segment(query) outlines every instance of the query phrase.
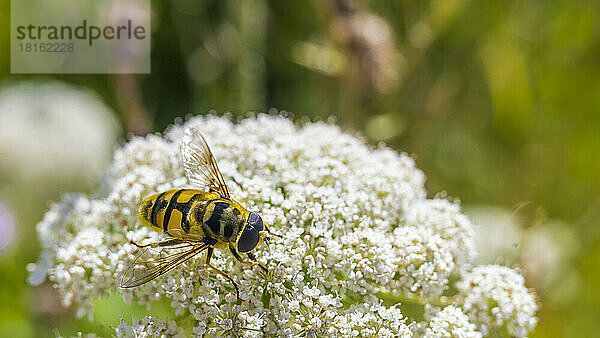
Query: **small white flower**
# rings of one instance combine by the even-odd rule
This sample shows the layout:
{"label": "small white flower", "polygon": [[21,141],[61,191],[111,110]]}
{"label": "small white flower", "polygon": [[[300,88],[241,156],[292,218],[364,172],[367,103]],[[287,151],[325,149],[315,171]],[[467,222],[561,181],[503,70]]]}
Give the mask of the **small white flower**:
{"label": "small white flower", "polygon": [[231,330],[233,327],[233,321],[231,319],[227,318],[225,319],[223,319],[221,323],[219,325],[225,330]]}

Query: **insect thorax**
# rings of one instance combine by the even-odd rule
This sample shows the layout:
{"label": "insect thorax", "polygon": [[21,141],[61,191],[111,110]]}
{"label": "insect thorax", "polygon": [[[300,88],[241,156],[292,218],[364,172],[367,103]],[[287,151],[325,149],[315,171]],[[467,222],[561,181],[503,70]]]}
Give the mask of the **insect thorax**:
{"label": "insect thorax", "polygon": [[209,202],[203,217],[203,227],[205,233],[210,234],[216,238],[225,242],[235,242],[237,235],[242,227],[244,220],[245,210],[235,203],[224,199]]}

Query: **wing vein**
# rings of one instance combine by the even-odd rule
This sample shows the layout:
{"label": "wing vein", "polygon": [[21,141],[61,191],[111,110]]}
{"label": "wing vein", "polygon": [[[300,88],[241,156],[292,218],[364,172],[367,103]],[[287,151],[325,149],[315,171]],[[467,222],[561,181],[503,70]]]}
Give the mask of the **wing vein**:
{"label": "wing vein", "polygon": [[215,192],[224,198],[230,198],[228,187],[219,169],[216,161],[206,141],[200,132],[192,127],[185,130],[181,148],[181,155],[185,174],[190,184],[200,189],[208,189],[209,192]]}
{"label": "wing vein", "polygon": [[[152,249],[148,248],[144,249],[134,260],[123,273],[120,284],[121,288],[132,288],[146,283],[168,272],[208,248],[209,244],[202,244],[200,245],[192,245],[188,250],[171,254],[164,257],[159,257],[145,260],[144,255],[150,255]],[[160,255],[169,250],[186,247],[184,246],[178,246],[176,247],[163,247],[157,255]]]}

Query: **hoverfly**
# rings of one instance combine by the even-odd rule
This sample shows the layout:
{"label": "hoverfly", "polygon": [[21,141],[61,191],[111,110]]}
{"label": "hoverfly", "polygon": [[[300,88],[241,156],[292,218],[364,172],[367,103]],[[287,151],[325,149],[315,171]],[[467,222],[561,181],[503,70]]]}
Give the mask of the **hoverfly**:
{"label": "hoverfly", "polygon": [[[148,196],[142,203],[139,209],[139,218],[143,224],[163,233],[164,240],[143,245],[130,242],[140,248],[145,248],[126,269],[121,278],[120,288],[132,288],[148,282],[164,274],[200,253],[206,251],[205,265],[228,279],[233,284],[239,301],[239,289],[234,280],[225,272],[212,265],[211,260],[215,248],[226,249],[240,262],[250,266],[258,265],[267,272],[266,267],[258,262],[252,251],[264,242],[269,242],[269,235],[282,237],[271,232],[258,213],[249,211],[239,202],[231,197],[226,183],[207,143],[199,131],[193,128],[187,128],[181,146],[181,154],[185,174],[189,182],[195,189],[186,189],[170,190]],[[151,254],[151,249],[158,249],[156,254]],[[242,255],[246,255],[250,261],[243,260]],[[142,258],[149,255],[150,259]]]}

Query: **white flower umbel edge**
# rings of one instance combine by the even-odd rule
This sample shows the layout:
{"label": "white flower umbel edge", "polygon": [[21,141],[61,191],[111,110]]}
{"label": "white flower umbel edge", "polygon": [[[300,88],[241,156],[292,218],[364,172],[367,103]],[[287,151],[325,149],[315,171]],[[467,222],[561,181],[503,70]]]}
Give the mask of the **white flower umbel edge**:
{"label": "white flower umbel edge", "polygon": [[[209,115],[191,119],[166,131],[164,137],[153,135],[134,138],[115,153],[112,167],[102,180],[96,196],[67,195],[60,204],[54,204],[37,227],[43,249],[39,263],[29,266],[31,283],[40,283],[47,276],[60,292],[64,305],[76,304],[80,315],[91,314],[93,300],[119,290],[125,300],[148,304],[165,297],[171,300],[173,312],[188,323],[187,333],[217,335],[270,335],[325,334],[334,336],[367,335],[387,336],[454,335],[477,336],[498,328],[511,335],[524,336],[535,327],[537,306],[533,295],[518,272],[505,267],[491,266],[473,268],[469,265],[474,255],[473,226],[457,205],[444,199],[426,199],[424,176],[411,158],[383,147],[372,149],[357,138],[344,133],[336,126],[320,122],[296,125],[284,117],[263,115],[235,122],[228,118]],[[228,253],[217,250],[213,262],[239,282],[242,301],[238,306],[231,283],[203,267],[203,255],[187,262],[166,275],[140,287],[125,290],[118,289],[120,274],[139,250],[129,244],[129,240],[148,242],[158,235],[137,221],[137,208],[145,196],[172,188],[189,187],[183,172],[179,150],[183,130],[188,127],[198,128],[206,138],[234,197],[251,210],[260,212],[273,231],[282,235],[256,250],[257,259],[269,266],[270,274],[238,264]],[[156,334],[180,334],[185,331],[175,323],[147,317],[129,327],[124,321],[116,330],[118,336],[147,329]],[[428,309],[425,317],[416,321],[403,315],[398,304],[387,308],[377,296],[383,295],[420,303]],[[458,289],[459,295],[444,298],[443,292],[449,288]],[[451,286],[449,280],[453,275],[460,282]]]}

